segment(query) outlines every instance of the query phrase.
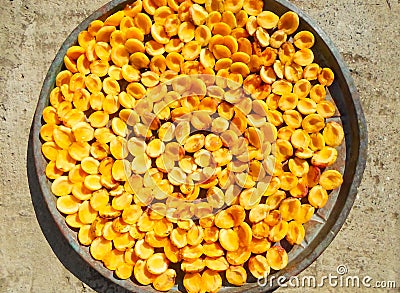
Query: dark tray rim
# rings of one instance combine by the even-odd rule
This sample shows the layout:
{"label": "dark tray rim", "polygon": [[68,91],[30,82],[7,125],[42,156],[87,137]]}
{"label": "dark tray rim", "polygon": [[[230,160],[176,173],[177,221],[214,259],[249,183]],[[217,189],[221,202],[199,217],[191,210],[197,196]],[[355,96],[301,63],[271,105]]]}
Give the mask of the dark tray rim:
{"label": "dark tray rim", "polygon": [[[336,221],[330,225],[329,230],[323,238],[309,254],[288,271],[280,271],[276,277],[283,276],[288,280],[290,276],[297,275],[315,261],[318,256],[327,248],[339,231],[346,219],[356,198],[357,190],[360,184],[365,167],[367,154],[367,126],[356,87],[349,71],[342,59],[340,54],[330,39],[312,19],[294,5],[286,0],[266,0],[264,4],[268,7],[272,3],[282,6],[284,10],[290,10],[296,12],[302,21],[311,27],[327,48],[337,64],[343,82],[347,85],[347,89],[351,97],[351,104],[355,119],[352,125],[357,141],[352,143],[350,152],[355,168],[343,207],[336,216]],[[55,83],[55,76],[62,66],[64,57],[68,48],[76,41],[79,32],[87,28],[91,21],[111,14],[127,3],[133,2],[133,0],[112,0],[93,13],[77,26],[65,40],[52,63],[47,73],[43,83],[33,121],[33,133],[32,140],[28,143],[33,145],[34,162],[36,169],[36,173],[42,195],[51,214],[58,228],[75,251],[92,267],[105,277],[115,283],[128,290],[148,292],[157,292],[147,286],[139,286],[131,281],[120,280],[114,277],[113,273],[104,267],[99,261],[95,261],[84,247],[79,245],[71,230],[66,224],[64,219],[56,208],[54,196],[49,189],[49,182],[44,173],[43,158],[39,133],[42,122],[41,117],[42,111],[48,103],[48,96]],[[231,293],[245,290],[251,292],[258,292],[277,289],[279,286],[275,278],[272,285],[264,288],[252,283],[240,288],[229,287]]]}

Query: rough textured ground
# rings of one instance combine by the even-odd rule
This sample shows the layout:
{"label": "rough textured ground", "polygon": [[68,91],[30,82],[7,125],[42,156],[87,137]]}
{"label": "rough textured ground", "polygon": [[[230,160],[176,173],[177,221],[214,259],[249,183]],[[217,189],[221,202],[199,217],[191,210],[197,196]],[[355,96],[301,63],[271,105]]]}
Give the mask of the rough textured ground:
{"label": "rough textured ground", "polygon": [[[108,282],[87,267],[71,251],[63,241],[52,234],[48,216],[41,206],[36,206],[39,213],[35,214],[28,182],[26,157],[30,127],[42,82],[53,58],[69,32],[95,9],[106,3],[106,0],[72,0],[66,1],[16,0],[12,1],[1,0],[0,21],[0,138],[0,292],[20,293],[31,292],[93,292],[124,292]],[[350,69],[360,94],[369,129],[369,153],[366,170],[353,208],[348,219],[338,235],[326,251],[301,276],[313,275],[319,278],[330,273],[335,274],[338,265],[346,265],[351,275],[370,276],[374,281],[395,280],[400,289],[400,266],[399,197],[400,177],[398,173],[400,168],[399,133],[400,122],[398,113],[400,60],[397,55],[400,50],[400,4],[395,0],[291,0],[313,18],[330,36],[342,54]],[[366,292],[360,288],[335,288],[326,285],[317,292]],[[288,290],[280,288],[279,292],[309,292],[309,288]],[[42,223],[42,232],[38,219]]]}

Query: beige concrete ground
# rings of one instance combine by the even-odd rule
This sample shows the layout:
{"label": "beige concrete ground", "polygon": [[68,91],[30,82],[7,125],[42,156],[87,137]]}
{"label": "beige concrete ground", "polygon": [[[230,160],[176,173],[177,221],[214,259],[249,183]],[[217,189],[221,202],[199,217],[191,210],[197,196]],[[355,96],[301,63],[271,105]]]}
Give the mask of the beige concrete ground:
{"label": "beige concrete ground", "polygon": [[[62,240],[51,234],[50,224],[43,224],[42,228],[49,239],[47,241],[38,223],[37,217],[45,223],[50,220],[44,210],[35,214],[28,184],[26,159],[29,131],[42,82],[51,62],[62,42],[73,28],[94,10],[104,4],[107,0],[68,0],[16,0],[12,1],[0,0],[0,23],[0,181],[0,292],[20,293],[31,292],[92,292],[91,287],[100,292],[123,292],[86,267],[71,251]],[[348,219],[340,232],[327,250],[301,276],[313,275],[318,278],[330,273],[335,274],[338,265],[346,265],[351,275],[370,276],[375,281],[395,280],[400,289],[400,270],[399,193],[400,181],[399,122],[400,46],[400,3],[394,0],[291,0],[313,18],[328,34],[337,46],[351,70],[360,94],[369,129],[369,153],[366,170],[356,201]],[[319,292],[385,292],[387,290],[347,288],[333,288],[325,285]],[[280,289],[279,292],[309,292],[309,289]],[[81,276],[81,281],[71,271]]]}

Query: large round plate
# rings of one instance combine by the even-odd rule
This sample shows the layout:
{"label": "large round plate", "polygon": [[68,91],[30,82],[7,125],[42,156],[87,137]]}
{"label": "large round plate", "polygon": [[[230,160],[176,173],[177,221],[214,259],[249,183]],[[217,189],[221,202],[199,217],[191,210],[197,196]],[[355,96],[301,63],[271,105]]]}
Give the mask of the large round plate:
{"label": "large round plate", "polygon": [[[307,267],[324,251],[336,235],[347,217],[354,201],[362,176],[365,167],[367,148],[367,132],[365,120],[360,104],[358,95],[349,71],[342,60],[338,51],[324,32],[305,14],[286,0],[265,0],[265,8],[280,15],[289,10],[296,12],[300,18],[300,25],[299,30],[309,30],[315,35],[315,44],[313,48],[316,62],[325,67],[329,67],[335,72],[335,82],[329,87],[328,96],[332,98],[336,104],[338,109],[336,117],[330,118],[342,123],[345,133],[345,143],[338,149],[340,156],[333,167],[343,173],[344,181],[340,189],[331,193],[328,203],[324,208],[318,210],[310,222],[306,224],[306,236],[302,245],[296,246],[289,251],[289,264],[285,269],[271,275],[265,287],[261,287],[256,283],[248,283],[241,287],[224,286],[220,292],[264,292],[278,288],[278,278],[282,276],[287,280],[292,276],[296,275]],[[66,225],[64,217],[56,210],[56,197],[50,192],[50,182],[45,175],[45,168],[47,163],[41,152],[41,142],[39,132],[42,124],[41,115],[43,110],[49,103],[49,95],[55,84],[56,75],[63,68],[63,60],[68,48],[76,42],[79,32],[86,29],[91,22],[96,19],[104,19],[134,0],[113,0],[96,11],[80,24],[67,38],[58,52],[47,74],[42,88],[33,122],[33,131],[32,140],[37,178],[45,201],[52,216],[61,232],[72,247],[87,263],[105,277],[130,291],[137,292],[156,292],[152,287],[139,285],[130,280],[120,280],[114,277],[113,272],[104,267],[101,262],[93,260],[87,248],[80,245],[77,240],[77,234]],[[173,292],[180,292],[182,285],[173,287]]]}

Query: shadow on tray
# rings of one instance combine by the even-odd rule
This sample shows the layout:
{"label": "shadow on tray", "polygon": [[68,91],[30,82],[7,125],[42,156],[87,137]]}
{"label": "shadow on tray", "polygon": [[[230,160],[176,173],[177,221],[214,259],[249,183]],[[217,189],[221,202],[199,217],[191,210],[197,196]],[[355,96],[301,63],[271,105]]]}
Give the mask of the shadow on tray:
{"label": "shadow on tray", "polygon": [[[130,292],[104,277],[94,269],[87,264],[73,249],[60,231],[51,215],[49,210],[42,195],[37,176],[34,162],[34,158],[32,142],[32,132],[33,127],[31,127],[27,155],[27,169],[29,185],[32,201],[38,222],[43,233],[55,254],[67,270],[68,270],[89,287],[98,292],[103,293],[125,293]],[[178,286],[178,290],[184,291],[182,284],[182,282],[178,282],[182,286]],[[265,291],[266,293],[275,291]]]}
{"label": "shadow on tray", "polygon": [[67,270],[68,270],[88,286],[94,290],[101,293],[105,293],[114,292],[122,293],[129,292],[116,284],[108,280],[87,264],[73,249],[59,230],[54,220],[51,216],[40,189],[35,168],[32,141],[32,137],[33,127],[31,127],[30,136],[27,153],[27,172],[31,197],[37,219],[43,233],[55,254]]}

